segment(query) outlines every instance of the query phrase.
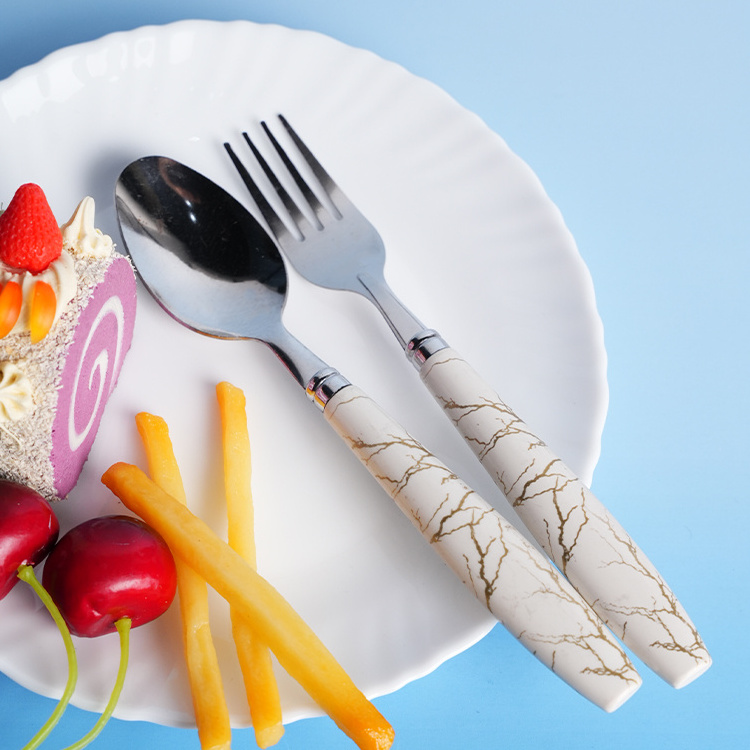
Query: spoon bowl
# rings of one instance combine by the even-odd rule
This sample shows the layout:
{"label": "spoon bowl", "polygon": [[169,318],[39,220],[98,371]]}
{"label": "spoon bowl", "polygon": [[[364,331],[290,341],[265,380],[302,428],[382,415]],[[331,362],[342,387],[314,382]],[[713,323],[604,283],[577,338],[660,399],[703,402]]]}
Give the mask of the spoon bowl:
{"label": "spoon bowl", "polygon": [[161,156],[147,156],[134,161],[123,170],[115,186],[116,213],[125,244],[144,284],[161,306],[180,323],[205,335],[230,339],[256,339],[271,346],[301,385],[306,386],[326,365],[286,331],[281,320],[287,291],[287,277],[284,262],[274,242],[248,210],[216,183],[180,162]]}

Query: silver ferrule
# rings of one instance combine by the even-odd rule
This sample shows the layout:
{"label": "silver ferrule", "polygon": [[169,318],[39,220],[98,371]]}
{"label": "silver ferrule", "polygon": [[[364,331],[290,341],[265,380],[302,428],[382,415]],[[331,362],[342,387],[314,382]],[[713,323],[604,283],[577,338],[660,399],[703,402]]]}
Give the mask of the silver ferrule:
{"label": "silver ferrule", "polygon": [[352,384],[334,368],[328,367],[319,371],[311,378],[306,387],[306,392],[309,398],[323,411],[330,398],[343,388]]}
{"label": "silver ferrule", "polygon": [[427,359],[435,353],[448,347],[448,345],[437,332],[431,329],[425,329],[411,339],[407,344],[405,351],[408,359],[410,360],[417,370],[421,369]]}

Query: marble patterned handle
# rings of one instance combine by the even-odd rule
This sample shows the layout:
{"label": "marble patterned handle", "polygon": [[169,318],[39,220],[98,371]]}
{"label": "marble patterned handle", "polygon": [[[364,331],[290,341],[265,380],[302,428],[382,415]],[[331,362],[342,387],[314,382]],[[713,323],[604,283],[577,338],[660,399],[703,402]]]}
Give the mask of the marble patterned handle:
{"label": "marble patterned handle", "polygon": [[349,385],[336,392],[325,406],[323,415],[439,555],[472,592],[525,647],[568,684],[604,710],[613,711],[637,690],[642,681],[615,637],[563,576],[526,538],[355,386]]}
{"label": "marble patterned handle", "polygon": [[674,687],[685,686],[709,667],[712,661],[696,628],[657,570],[608,510],[560,459],[531,431],[456,352],[447,347],[429,357],[420,370],[421,377],[533,535],[562,572],[610,628],[645,663]]}

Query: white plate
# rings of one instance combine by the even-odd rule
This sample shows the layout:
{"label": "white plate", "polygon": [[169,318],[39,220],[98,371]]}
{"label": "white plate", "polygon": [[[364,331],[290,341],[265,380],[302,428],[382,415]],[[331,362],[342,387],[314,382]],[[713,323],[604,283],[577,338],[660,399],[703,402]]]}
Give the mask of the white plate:
{"label": "white plate", "polygon": [[[118,240],[112,198],[114,179],[129,161],[152,152],[172,156],[213,177],[245,201],[245,193],[222,149],[222,141],[278,112],[285,113],[342,187],[382,232],[388,249],[386,272],[393,287],[426,323],[440,331],[584,479],[590,482],[606,410],[605,352],[590,277],[559,214],[528,167],[477,118],[436,87],[371,54],[317,34],[243,22],[187,22],[120,33],[60,51],[0,83],[0,195],[7,201],[21,182],[42,184],[60,221],[66,220],[83,194],[97,199],[99,226]],[[209,340],[178,326],[142,292],[133,346],[78,487],[58,509],[64,529],[92,515],[121,510],[98,478],[117,459],[144,464],[132,417],[141,409],[162,415],[169,423],[192,507],[225,534],[214,386],[226,379],[246,390],[253,451],[259,564],[262,573],[291,601],[369,696],[383,695],[428,672],[487,633],[494,622],[453,577],[329,429],[302,392],[263,344]],[[429,397],[376,311],[355,295],[318,290],[293,275],[285,322],[296,335],[370,394],[480,492],[511,517],[512,511]],[[163,619],[133,632],[131,664],[117,716],[174,725],[194,725],[174,607]],[[59,696],[65,677],[64,653],[57,632],[28,591],[19,585],[0,607],[0,669],[23,685],[44,695]],[[101,711],[116,671],[117,636],[79,641],[80,677],[73,703]],[[249,719],[222,600],[212,600],[217,641],[234,725],[247,726]],[[317,714],[319,710],[291,680],[280,674],[286,721]]]}

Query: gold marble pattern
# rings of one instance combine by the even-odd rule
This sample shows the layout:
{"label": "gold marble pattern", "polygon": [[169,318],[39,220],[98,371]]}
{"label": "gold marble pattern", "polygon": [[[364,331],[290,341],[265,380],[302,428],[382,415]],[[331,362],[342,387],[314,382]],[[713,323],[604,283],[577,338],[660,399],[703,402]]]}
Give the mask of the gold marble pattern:
{"label": "gold marble pattern", "polygon": [[583,694],[607,710],[614,710],[640,686],[640,677],[613,635],[558,570],[493,508],[359,390],[351,385],[335,395],[324,411],[330,423],[446,563],[505,627],[545,664]]}
{"label": "gold marble pattern", "polygon": [[599,500],[456,353],[445,349],[429,359],[421,374],[425,382],[543,549],[606,623],[634,652],[667,681],[678,687],[694,679],[711,664],[710,656],[689,616],[651,562]]}

